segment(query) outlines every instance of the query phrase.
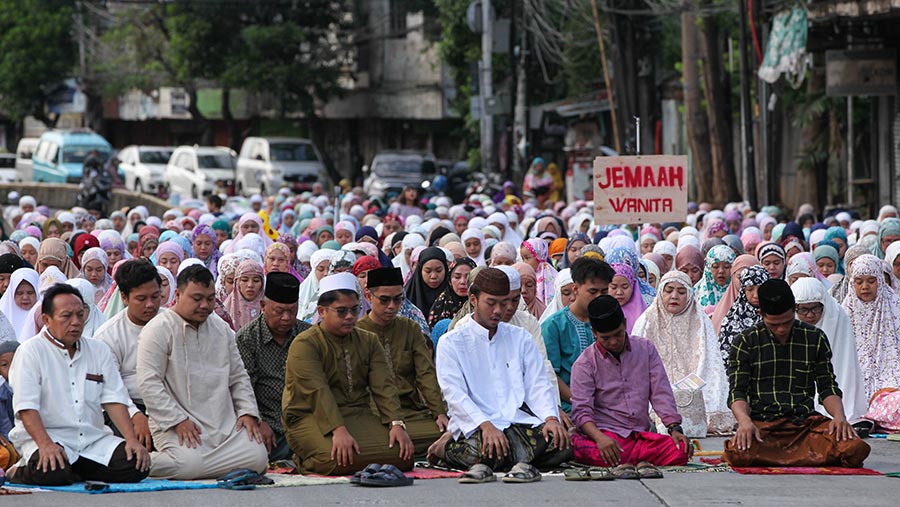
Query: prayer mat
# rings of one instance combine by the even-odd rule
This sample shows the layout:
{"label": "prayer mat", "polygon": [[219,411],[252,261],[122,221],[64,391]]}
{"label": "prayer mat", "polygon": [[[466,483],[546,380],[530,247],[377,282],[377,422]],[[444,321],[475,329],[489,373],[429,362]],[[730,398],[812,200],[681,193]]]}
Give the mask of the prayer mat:
{"label": "prayer mat", "polygon": [[417,467],[409,472],[405,472],[406,476],[419,480],[453,478],[458,478],[462,476],[464,472],[457,471],[443,470],[432,468],[421,468]]}
{"label": "prayer mat", "polygon": [[256,488],[298,487],[303,486],[346,484],[350,482],[349,477],[332,477],[312,475],[281,474],[270,473],[265,476],[275,481],[273,485],[260,485]]}
{"label": "prayer mat", "polygon": [[27,495],[32,493],[31,491],[27,491],[17,488],[12,489],[8,488],[0,488],[0,496],[7,495]]}
{"label": "prayer mat", "polygon": [[690,462],[682,466],[665,466],[657,467],[661,472],[688,473],[696,473],[700,472],[704,473],[715,472],[731,472],[732,470],[729,465],[722,463],[714,465]]}
{"label": "prayer mat", "polygon": [[883,475],[882,473],[871,469],[863,468],[823,467],[733,467],[734,471],[740,474],[753,475],[838,475],[851,476],[856,475],[879,476]]}
{"label": "prayer mat", "polygon": [[109,483],[110,488],[106,491],[87,491],[83,482],[65,486],[41,486],[17,484],[7,484],[16,488],[29,488],[49,491],[92,494],[149,492],[176,490],[203,489],[217,489],[216,481],[176,481],[153,479],[145,479],[137,483]]}

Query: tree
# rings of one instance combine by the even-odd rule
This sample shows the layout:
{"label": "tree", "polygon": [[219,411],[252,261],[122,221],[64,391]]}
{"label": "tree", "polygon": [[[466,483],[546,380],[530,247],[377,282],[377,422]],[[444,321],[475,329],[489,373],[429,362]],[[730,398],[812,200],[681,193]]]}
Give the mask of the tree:
{"label": "tree", "polygon": [[695,30],[696,20],[695,7],[690,0],[684,0],[681,17],[682,23],[682,74],[684,93],[685,117],[689,144],[693,157],[693,173],[697,191],[697,201],[706,201],[712,199],[712,162],[709,146],[709,131],[707,117],[702,105],[701,94],[700,74],[698,62],[699,54],[697,34]]}
{"label": "tree", "polygon": [[76,61],[76,50],[71,31],[75,2],[68,0],[0,0],[0,107],[9,117],[19,120],[31,115],[49,127],[55,127],[59,115],[48,115],[45,106],[49,93],[66,78],[72,77]]}

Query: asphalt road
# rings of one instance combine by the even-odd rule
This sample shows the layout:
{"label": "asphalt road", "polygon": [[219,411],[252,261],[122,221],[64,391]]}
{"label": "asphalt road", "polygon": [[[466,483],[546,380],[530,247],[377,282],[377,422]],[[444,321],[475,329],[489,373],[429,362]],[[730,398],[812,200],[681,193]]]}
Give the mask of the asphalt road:
{"label": "asphalt road", "polygon": [[[567,482],[561,477],[546,477],[539,483],[520,485],[497,483],[478,485],[461,485],[451,479],[417,481],[413,487],[377,489],[362,488],[345,484],[339,485],[265,489],[250,491],[203,490],[101,495],[46,493],[10,497],[0,500],[0,505],[69,507],[120,506],[134,507],[187,506],[197,507],[298,506],[358,505],[363,506],[520,506],[535,507],[543,505],[563,506],[614,505],[633,507],[652,506],[724,506],[731,505],[764,506],[839,506],[856,505],[896,507],[900,504],[900,479],[874,476],[754,476],[731,473],[669,473],[663,479],[639,481],[587,482]],[[869,440],[874,449],[865,466],[884,472],[900,471],[900,442]],[[721,449],[721,439],[702,440],[705,449]]]}

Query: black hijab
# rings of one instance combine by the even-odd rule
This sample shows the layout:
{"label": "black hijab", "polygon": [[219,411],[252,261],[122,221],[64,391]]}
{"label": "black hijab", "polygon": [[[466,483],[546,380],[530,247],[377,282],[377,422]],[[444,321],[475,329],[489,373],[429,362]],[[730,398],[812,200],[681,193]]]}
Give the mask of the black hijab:
{"label": "black hijab", "polygon": [[459,296],[455,291],[452,285],[449,281],[452,280],[453,272],[459,267],[465,265],[474,270],[478,265],[471,259],[466,257],[457,260],[452,266],[447,276],[448,282],[446,287],[433,304],[428,315],[428,325],[433,328],[438,321],[445,319],[452,319],[455,315],[462,307],[469,298],[466,296]]}
{"label": "black hijab", "polygon": [[[441,248],[435,247],[428,247],[420,253],[413,276],[410,279],[405,289],[407,297],[413,304],[421,310],[424,315],[428,315],[434,302],[442,292],[446,289],[449,284],[449,272],[447,264],[447,257],[445,253]],[[427,285],[422,276],[422,268],[424,264],[432,260],[436,260],[440,261],[444,268],[445,274],[444,279],[438,287],[433,289]]]}

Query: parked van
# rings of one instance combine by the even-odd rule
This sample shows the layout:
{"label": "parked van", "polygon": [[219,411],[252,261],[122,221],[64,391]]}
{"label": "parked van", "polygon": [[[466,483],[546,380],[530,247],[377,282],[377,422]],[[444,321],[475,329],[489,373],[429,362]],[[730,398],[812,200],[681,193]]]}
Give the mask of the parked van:
{"label": "parked van", "polygon": [[309,191],[316,182],[326,183],[327,177],[326,170],[319,152],[310,139],[273,137],[269,138],[257,137],[249,137],[243,143],[237,163],[237,193],[246,195],[253,193],[267,194],[276,192],[280,187],[287,187],[296,192]]}
{"label": "parked van", "polygon": [[101,136],[87,129],[75,129],[71,130],[53,130],[46,132],[40,136],[38,145],[33,157],[33,181],[80,184],[83,171],[83,163],[88,154],[94,150],[98,150],[101,160],[105,163],[110,156],[112,151],[111,144]]}
{"label": "parked van", "polygon": [[22,138],[17,145],[15,166],[17,174],[17,180],[23,182],[28,182],[32,181],[32,158],[39,142],[39,138]]}

